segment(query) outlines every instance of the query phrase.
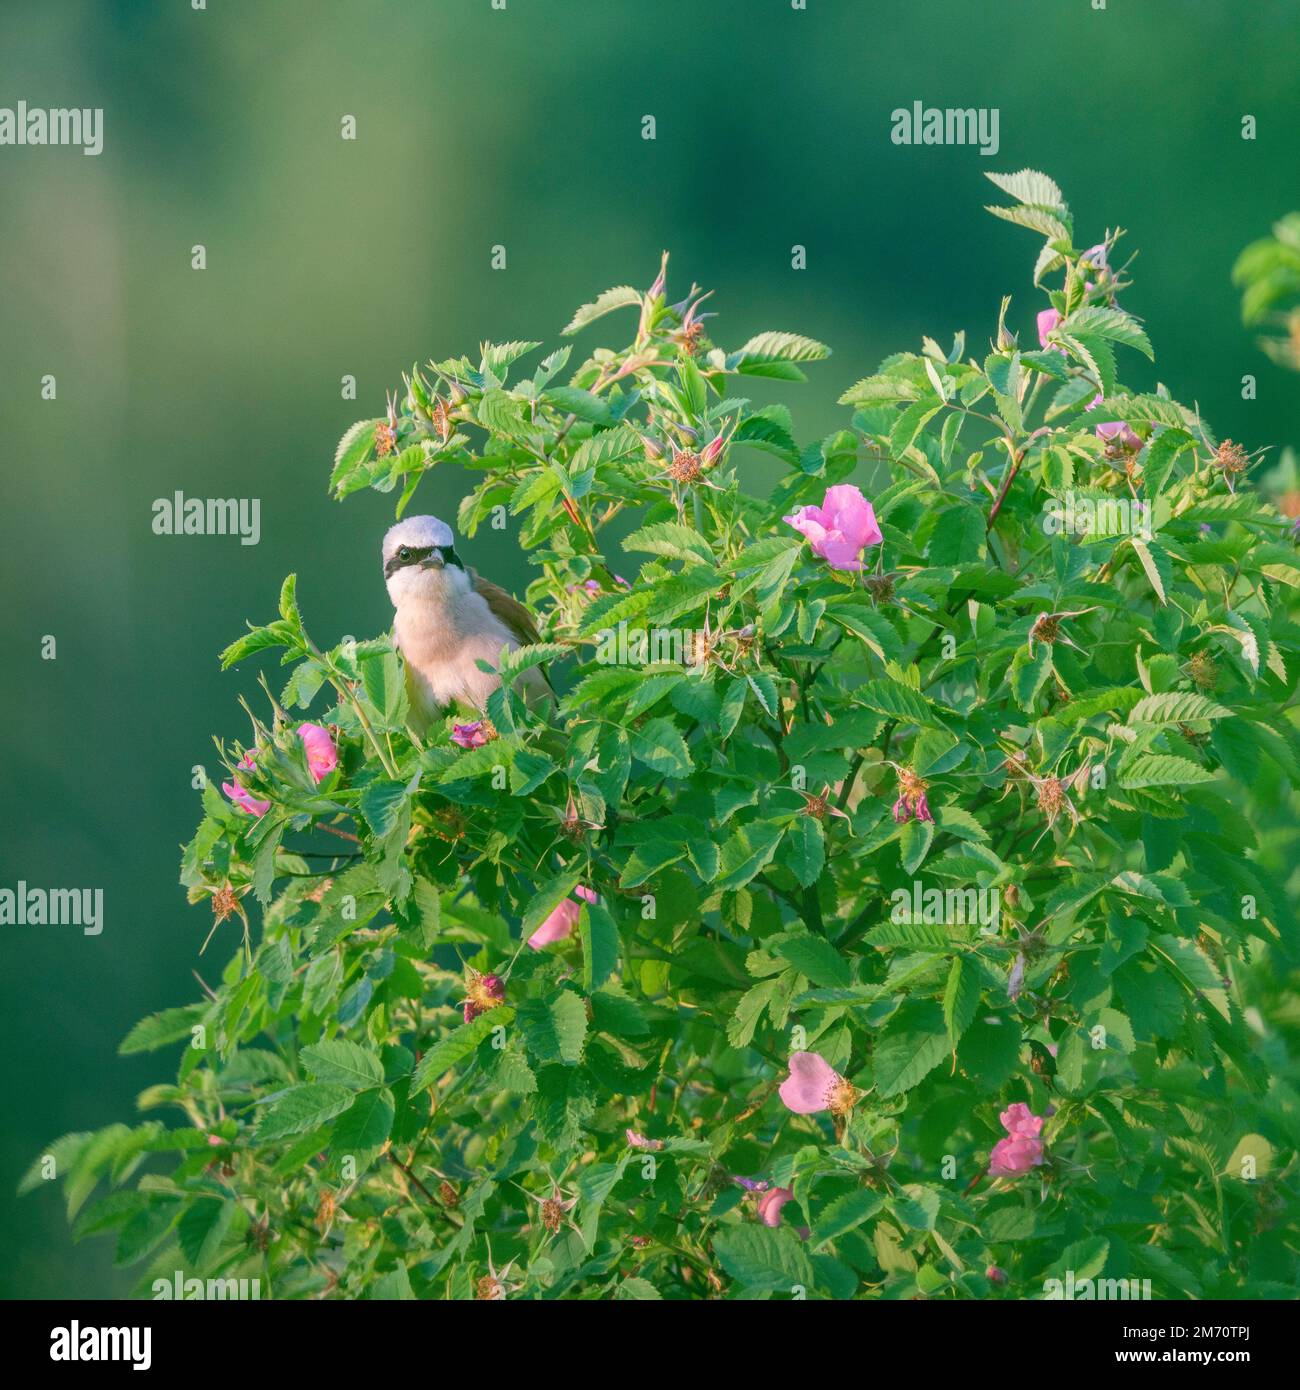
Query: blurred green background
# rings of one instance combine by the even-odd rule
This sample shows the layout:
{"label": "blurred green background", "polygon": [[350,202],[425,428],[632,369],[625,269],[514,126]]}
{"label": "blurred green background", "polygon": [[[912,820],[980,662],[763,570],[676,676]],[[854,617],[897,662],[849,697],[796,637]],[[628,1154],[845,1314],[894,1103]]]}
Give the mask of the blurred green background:
{"label": "blurred green background", "polygon": [[[383,393],[414,360],[473,350],[482,339],[553,338],[576,305],[614,283],[649,284],[664,246],[673,252],[670,292],[716,285],[714,336],[731,347],[764,328],[806,332],[835,348],[796,397],[803,440],[847,421],[834,399],[887,353],[965,328],[975,351],[995,332],[999,296],[1014,294],[1010,324],[1033,338],[1035,237],[980,210],[998,196],[983,171],[1039,167],[1062,183],[1086,245],[1118,222],[1141,252],[1124,305],[1148,320],[1158,371],[1126,373],[1141,386],[1159,378],[1248,448],[1300,440],[1297,382],[1255,350],[1227,274],[1237,251],[1300,201],[1294,0],[1108,0],[926,0],[729,0],[435,0],[168,0],[6,0],[0,12],[0,105],[104,107],[105,152],[0,147],[0,387],[5,447],[2,534],[5,741],[1,884],[103,887],[107,926],[97,939],[63,927],[2,928],[4,1101],[0,1155],[0,1292],[10,1297],[111,1296],[129,1287],[105,1243],[72,1244],[55,1187],[18,1201],[13,1184],[48,1138],[129,1117],[137,1091],[168,1074],[173,1055],[119,1059],[116,1045],[139,1015],[190,1000],[209,913],[188,908],[176,880],[178,849],[198,818],[191,766],[215,767],[211,734],[245,735],[236,695],[254,690],[252,670],[220,675],[215,654],[252,617],[270,617],[282,574],[295,569],[306,618],[319,642],[382,631],[390,618],[377,553],[393,500],[367,493],[342,509],[325,496],[333,446],[348,423],[383,411]],[[189,496],[261,498],[262,542],[154,536],[151,503],[180,489]],[[999,107],[1001,151],[892,145],[889,112],[912,104]],[[485,531],[465,551],[492,577],[522,587],[524,564],[509,535]],[[460,479],[427,480],[416,508],[454,517]],[[1240,399],[1245,373],[1259,377],[1258,400]],[[340,399],[342,375],[357,377],[358,401]],[[57,376],[57,400],[39,399],[44,374]],[[1258,139],[1241,140],[1242,115],[1257,117]],[[642,115],[656,115],[657,141],[641,139]],[[190,269],[190,247],[202,243],[209,268]],[[507,247],[508,269],[489,268],[495,243]],[[790,269],[794,244],[807,247],[807,270]],[[339,138],[345,114],[358,121],[356,142]],[[57,638],[57,660],[40,659],[43,635]]]}

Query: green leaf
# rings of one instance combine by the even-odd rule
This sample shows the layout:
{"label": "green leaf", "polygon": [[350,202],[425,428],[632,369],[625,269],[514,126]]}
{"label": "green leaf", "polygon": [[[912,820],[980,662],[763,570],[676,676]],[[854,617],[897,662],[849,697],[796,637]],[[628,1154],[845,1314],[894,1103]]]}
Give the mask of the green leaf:
{"label": "green leaf", "polygon": [[560,989],[552,1000],[532,999],[520,1005],[517,1012],[518,1022],[528,1052],[540,1063],[562,1063],[573,1067],[581,1060],[588,1024],[585,1000],[572,990]]}
{"label": "green leaf", "polygon": [[184,1039],[189,1041],[193,1029],[203,1022],[212,1007],[207,1004],[194,1004],[165,1010],[149,1016],[135,1024],[119,1046],[120,1055],[131,1055],[155,1050]]}
{"label": "green leaf", "polygon": [[913,1088],[953,1051],[944,1017],[937,1004],[925,1003],[904,1006],[886,1025],[876,1044],[873,1055],[873,1071],[877,1093],[883,1097],[901,1094]]}
{"label": "green leaf", "polygon": [[624,285],[611,288],[599,295],[596,300],[580,307],[562,331],[563,336],[570,336],[597,319],[621,307],[640,307],[642,300],[641,292],[633,287]]}
{"label": "green leaf", "polygon": [[643,527],[626,537],[622,543],[624,550],[630,552],[638,551],[656,554],[689,562],[700,561],[711,565],[713,561],[713,553],[707,541],[697,532],[686,526],[666,522]]}
{"label": "green leaf", "polygon": [[793,1292],[813,1287],[815,1280],[813,1267],[801,1240],[789,1226],[771,1228],[755,1223],[720,1228],[713,1237],[713,1251],[729,1276],[744,1288],[754,1292]]}
{"label": "green leaf", "polygon": [[330,1083],[310,1083],[290,1090],[263,1112],[255,1137],[257,1143],[267,1143],[315,1129],[332,1119],[353,1103],[354,1091],[346,1086]]}
{"label": "green leaf", "polygon": [[715,885],[718,889],[731,890],[742,888],[771,862],[783,837],[784,828],[779,822],[759,821],[739,828],[723,846],[721,853],[721,874]]}
{"label": "green leaf", "polygon": [[853,1230],[881,1210],[884,1204],[884,1196],[868,1189],[857,1189],[835,1200],[820,1214],[813,1227],[809,1243],[816,1250]]}
{"label": "green leaf", "polygon": [[577,867],[564,870],[554,876],[541,887],[530,901],[522,920],[521,937],[526,941],[561,904],[570,898],[583,875],[582,868]]}
{"label": "green leaf", "polygon": [[1215,720],[1231,717],[1231,711],[1201,695],[1191,692],[1166,692],[1142,698],[1130,711],[1127,722],[1131,726],[1143,724],[1161,725],[1172,723],[1189,723],[1202,720]]}
{"label": "green leaf", "polygon": [[788,961],[815,986],[828,988],[848,986],[852,978],[848,961],[831,943],[820,937],[802,935],[787,938],[777,948],[779,954]]}
{"label": "green leaf", "polygon": [[869,709],[907,723],[926,725],[939,725],[932,707],[926,698],[909,687],[889,679],[879,679],[863,684],[855,693],[859,703]]}
{"label": "green leaf", "polygon": [[383,1068],[378,1054],[351,1041],[338,1039],[311,1045],[302,1049],[299,1055],[301,1063],[316,1081],[348,1086],[354,1089],[363,1089],[377,1085],[383,1080]]}
{"label": "green leaf", "polygon": [[472,1021],[462,1025],[440,1040],[427,1052],[416,1067],[411,1080],[411,1090],[413,1094],[428,1088],[450,1069],[471,1056],[479,1046],[498,1026],[506,1027],[515,1017],[513,1009],[503,1006],[480,1015]]}
{"label": "green leaf", "polygon": [[202,1273],[210,1268],[229,1229],[236,1210],[236,1203],[232,1200],[203,1196],[192,1202],[181,1216],[176,1228],[177,1240],[186,1259],[195,1271]]}
{"label": "green leaf", "polygon": [[616,969],[620,951],[619,933],[613,917],[605,907],[598,903],[585,903],[580,913],[579,928],[584,960],[583,988],[588,993],[602,985]]}
{"label": "green leaf", "polygon": [[353,1153],[377,1148],[384,1144],[391,1134],[395,1112],[394,1098],[391,1092],[383,1087],[362,1092],[349,1109],[342,1114],[335,1124],[331,1139],[331,1150],[335,1153]]}
{"label": "green leaf", "polygon": [[825,836],[822,824],[813,815],[797,815],[787,833],[783,861],[802,887],[811,887],[820,876],[825,862]]}
{"label": "green leaf", "polygon": [[630,743],[632,755],[660,776],[676,779],[688,776],[694,768],[686,741],[671,719],[660,717],[651,720],[640,729],[632,732]]}
{"label": "green leaf", "polygon": [[943,1001],[943,1012],[949,1043],[954,1047],[973,1021],[978,1011],[981,997],[981,981],[976,965],[960,956],[953,959],[946,985]]}
{"label": "green leaf", "polygon": [[1188,759],[1173,755],[1157,754],[1137,758],[1121,768],[1118,778],[1119,785],[1126,789],[1152,787],[1192,785],[1213,780],[1216,775]]}

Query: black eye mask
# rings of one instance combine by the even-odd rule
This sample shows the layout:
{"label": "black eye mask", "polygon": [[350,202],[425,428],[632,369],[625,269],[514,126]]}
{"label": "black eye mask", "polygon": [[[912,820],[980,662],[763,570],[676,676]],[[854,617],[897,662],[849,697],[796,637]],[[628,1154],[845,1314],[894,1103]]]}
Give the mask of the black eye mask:
{"label": "black eye mask", "polygon": [[[403,568],[422,564],[436,549],[441,555],[445,565],[452,565],[464,570],[463,564],[457,555],[453,546],[437,547],[401,547],[387,562],[384,570],[385,578],[390,577]],[[405,549],[406,555],[401,554]]]}

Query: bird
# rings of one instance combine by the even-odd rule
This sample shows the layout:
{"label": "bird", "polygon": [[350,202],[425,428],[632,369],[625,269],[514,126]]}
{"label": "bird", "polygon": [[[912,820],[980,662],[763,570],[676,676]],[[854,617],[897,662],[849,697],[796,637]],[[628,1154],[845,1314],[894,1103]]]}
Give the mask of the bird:
{"label": "bird", "polygon": [[[384,578],[395,612],[393,640],[404,661],[413,728],[422,734],[432,721],[453,707],[483,717],[489,695],[501,685],[496,670],[484,671],[477,666],[480,659],[497,669],[504,653],[540,641],[534,620],[526,608],[503,589],[469,570],[456,553],[451,527],[433,515],[415,515],[405,518],[386,531],[382,547]],[[517,681],[528,705],[535,707],[550,697],[550,684],[538,666],[523,672]]]}

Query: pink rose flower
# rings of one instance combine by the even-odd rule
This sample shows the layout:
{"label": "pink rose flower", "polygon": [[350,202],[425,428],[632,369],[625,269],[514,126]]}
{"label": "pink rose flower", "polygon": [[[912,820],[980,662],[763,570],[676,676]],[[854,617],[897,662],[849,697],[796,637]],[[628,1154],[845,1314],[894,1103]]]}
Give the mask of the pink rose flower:
{"label": "pink rose flower", "polygon": [[338,753],[330,734],[325,727],[312,723],[303,723],[297,731],[304,745],[309,770],[315,782],[320,784],[338,765]]}
{"label": "pink rose flower", "polygon": [[[1118,439],[1123,447],[1135,450],[1141,448],[1143,441],[1126,422],[1106,422],[1095,426],[1095,435],[1105,443]],[[1097,394],[1086,408],[1087,412],[1095,409],[1103,402],[1103,395]]]}
{"label": "pink rose flower", "polygon": [[[572,897],[558,905],[528,939],[527,944],[530,948],[537,950],[569,936],[578,923],[582,905]],[[584,885],[578,885],[574,890],[576,897],[591,903],[598,902],[598,894]]]}
{"label": "pink rose flower", "polygon": [[[247,813],[259,818],[267,813],[273,803],[255,797],[237,781],[222,783],[222,790],[234,804]],[[256,766],[252,753],[248,752],[237,764],[237,768],[243,770],[253,770]]]}
{"label": "pink rose flower", "polygon": [[844,1077],[834,1070],[820,1054],[813,1052],[795,1052],[789,1058],[789,1075],[779,1088],[780,1098],[789,1110],[797,1114],[813,1114],[827,1109],[837,1116],[846,1115],[853,1107],[857,1094],[856,1088]]}
{"label": "pink rose flower", "polygon": [[[1048,349],[1048,336],[1059,324],[1062,320],[1062,315],[1054,308],[1050,308],[1037,313],[1037,328],[1040,345],[1043,349]],[[1063,351],[1060,347],[1056,347],[1052,350]]]}
{"label": "pink rose flower", "polygon": [[867,547],[880,544],[883,538],[871,504],[855,485],[841,484],[827,489],[821,507],[806,505],[782,519],[808,539],[814,554],[827,561],[834,570],[857,571],[863,568],[861,554]]}
{"label": "pink rose flower", "polygon": [[1039,1135],[1045,1122],[1044,1117],[1034,1116],[1025,1103],[1019,1102],[1010,1106],[1000,1114],[1000,1122],[1009,1135],[994,1146],[990,1159],[989,1172],[991,1176],[1005,1175],[1012,1176],[1022,1174],[1043,1163],[1044,1147]]}
{"label": "pink rose flower", "polygon": [[1143,442],[1140,436],[1125,422],[1108,422],[1096,425],[1095,435],[1105,442],[1118,441],[1124,448],[1136,450],[1141,448]]}
{"label": "pink rose flower", "polygon": [[454,724],[451,738],[452,742],[465,749],[470,749],[482,746],[488,742],[489,738],[484,726],[484,722],[480,720],[465,724]]}
{"label": "pink rose flower", "polygon": [[757,1212],[760,1221],[767,1227],[777,1227],[781,1221],[781,1213],[783,1206],[795,1196],[790,1188],[773,1187],[763,1192],[758,1201]]}

